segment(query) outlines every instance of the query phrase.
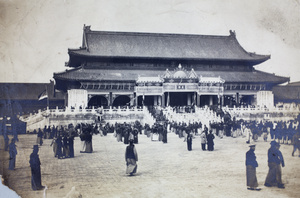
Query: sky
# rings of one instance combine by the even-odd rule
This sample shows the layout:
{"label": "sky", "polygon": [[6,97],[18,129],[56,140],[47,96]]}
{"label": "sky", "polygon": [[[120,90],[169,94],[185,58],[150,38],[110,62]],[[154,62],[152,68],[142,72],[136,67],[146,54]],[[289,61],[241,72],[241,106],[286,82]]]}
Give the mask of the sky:
{"label": "sky", "polygon": [[238,41],[246,51],[266,55],[271,55],[271,59],[255,67],[259,70],[290,78],[290,82],[300,81],[300,23],[300,0],[185,0],[53,0],[0,0],[0,82],[21,82],[44,83],[53,80],[53,73],[66,70],[65,63],[69,60],[68,48],[78,48],[81,44],[84,24],[91,25],[91,30],[137,32],[174,33],[212,35],[229,35],[229,30],[234,30]]}

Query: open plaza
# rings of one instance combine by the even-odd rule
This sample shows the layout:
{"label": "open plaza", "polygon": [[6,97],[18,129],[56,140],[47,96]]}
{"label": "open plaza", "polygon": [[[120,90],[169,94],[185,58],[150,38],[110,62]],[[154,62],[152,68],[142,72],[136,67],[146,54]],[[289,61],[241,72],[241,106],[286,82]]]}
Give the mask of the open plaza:
{"label": "open plaza", "polygon": [[[50,147],[51,141],[46,139],[39,152],[41,162],[42,184],[48,187],[44,190],[36,191],[31,190],[31,176],[29,164],[29,157],[36,140],[36,135],[19,135],[19,142],[16,143],[18,151],[15,170],[8,170],[8,153],[3,151],[1,146],[1,159],[4,163],[2,168],[6,174],[6,184],[24,198],[41,198],[46,192],[46,197],[65,197],[75,186],[76,194],[80,194],[84,197],[190,197],[291,197],[298,197],[300,190],[300,169],[298,156],[292,157],[292,145],[282,144],[281,149],[286,165],[282,170],[282,179],[286,189],[281,189],[274,187],[265,187],[264,182],[268,173],[267,156],[267,151],[270,146],[270,139],[266,142],[260,137],[256,143],[256,154],[258,163],[257,174],[258,183],[262,190],[258,192],[246,190],[246,177],[245,154],[249,149],[245,137],[227,137],[221,138],[215,137],[215,151],[202,151],[199,135],[194,137],[192,147],[192,151],[188,151],[186,142],[173,133],[168,133],[168,144],[160,141],[153,141],[145,135],[139,135],[139,143],[135,145],[139,156],[137,173],[134,177],[126,175],[125,152],[126,145],[122,142],[118,142],[112,133],[105,136],[93,135],[93,153],[80,153],[81,147],[80,138],[75,138],[74,148],[75,152],[75,158],[59,159],[54,157],[52,147]],[[0,143],[3,145],[3,138]]]}

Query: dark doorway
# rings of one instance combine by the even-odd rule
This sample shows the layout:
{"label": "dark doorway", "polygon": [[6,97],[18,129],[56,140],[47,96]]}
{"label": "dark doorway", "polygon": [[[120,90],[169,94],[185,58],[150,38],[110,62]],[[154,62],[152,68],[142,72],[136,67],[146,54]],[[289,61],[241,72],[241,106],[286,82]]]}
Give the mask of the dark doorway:
{"label": "dark doorway", "polygon": [[97,108],[101,106],[108,106],[108,101],[104,96],[96,95],[98,96],[94,96],[89,100],[88,105],[89,107],[93,106]]}
{"label": "dark doorway", "polygon": [[142,105],[147,106],[154,106],[154,96],[143,96],[145,97],[141,96],[138,96],[138,106],[144,106]]}
{"label": "dark doorway", "polygon": [[207,106],[219,105],[218,104],[218,97],[215,95],[201,95],[200,98],[200,107]]}
{"label": "dark doorway", "polygon": [[121,106],[126,106],[130,105],[130,98],[128,96],[120,95],[122,96],[118,96],[113,102],[113,105],[111,106],[118,106],[116,107]]}
{"label": "dark doorway", "polygon": [[[169,106],[186,106],[188,105],[187,98],[188,98],[188,94],[192,94],[190,95],[193,96],[193,93],[189,92],[170,92],[168,97],[168,93],[167,92],[165,96],[166,102],[165,104],[168,105],[168,99],[169,101]],[[190,99],[193,100],[193,98]],[[192,100],[191,103],[193,102]],[[169,99],[168,98],[169,96]]]}
{"label": "dark doorway", "polygon": [[252,104],[254,100],[254,95],[243,95],[240,99],[240,105],[246,106],[251,105],[252,105]]}

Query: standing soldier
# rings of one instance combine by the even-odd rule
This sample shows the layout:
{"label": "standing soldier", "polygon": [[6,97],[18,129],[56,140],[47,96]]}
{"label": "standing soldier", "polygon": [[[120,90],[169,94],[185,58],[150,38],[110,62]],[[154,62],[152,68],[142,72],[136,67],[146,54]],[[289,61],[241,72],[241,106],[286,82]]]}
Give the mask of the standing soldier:
{"label": "standing soldier", "polygon": [[258,186],[256,174],[256,167],[258,167],[258,162],[257,164],[255,153],[254,154],[255,149],[255,145],[251,145],[249,146],[250,148],[248,152],[247,150],[246,157],[246,174],[248,190],[256,190],[258,191],[262,189],[256,187],[258,187]]}
{"label": "standing soldier", "polygon": [[15,139],[13,138],[12,137],[11,143],[9,145],[9,156],[10,154],[9,163],[9,170],[14,170],[15,166],[16,157],[17,153],[17,151],[15,143]]}
{"label": "standing soldier", "polygon": [[40,165],[41,165],[38,153],[39,149],[38,150],[38,145],[34,145],[33,150],[33,151],[30,156],[30,161],[29,161],[31,169],[31,185],[33,190],[40,190],[44,189],[44,186],[41,185],[41,172]]}

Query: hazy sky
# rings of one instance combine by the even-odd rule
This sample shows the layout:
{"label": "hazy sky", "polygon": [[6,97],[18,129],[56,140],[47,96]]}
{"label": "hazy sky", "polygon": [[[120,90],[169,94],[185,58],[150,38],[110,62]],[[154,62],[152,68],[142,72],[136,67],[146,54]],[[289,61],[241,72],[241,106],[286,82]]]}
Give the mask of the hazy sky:
{"label": "hazy sky", "polygon": [[255,68],[260,70],[291,78],[291,82],[300,80],[300,22],[300,0],[174,0],[51,0],[0,0],[0,82],[49,82],[55,72],[60,72],[68,69],[63,65],[68,59],[67,48],[77,48],[81,45],[83,24],[91,25],[91,30],[175,33],[215,35],[229,35],[229,30],[235,30],[239,42],[245,50],[259,54],[271,54],[271,59]]}

